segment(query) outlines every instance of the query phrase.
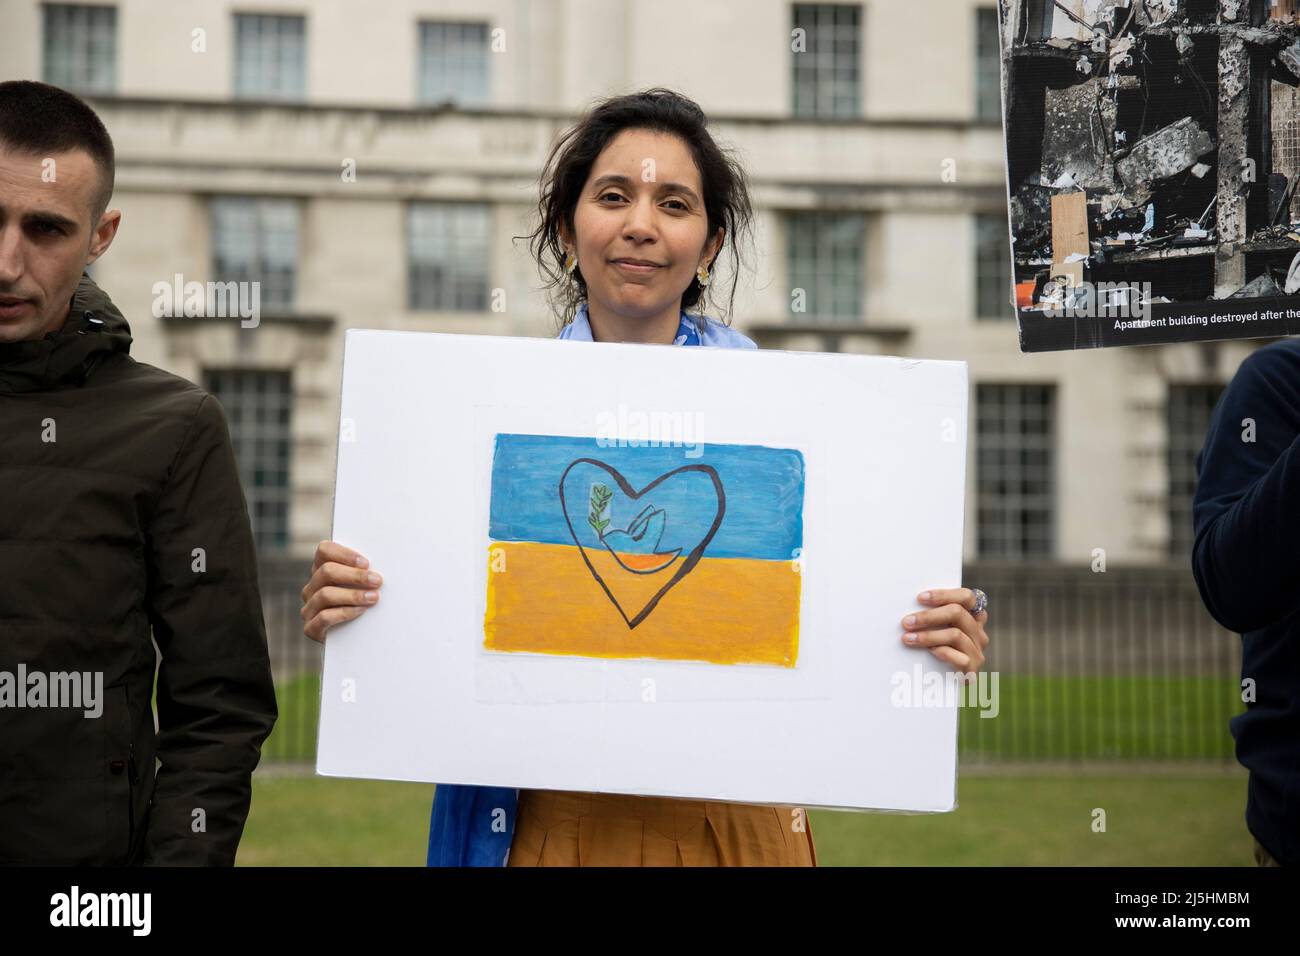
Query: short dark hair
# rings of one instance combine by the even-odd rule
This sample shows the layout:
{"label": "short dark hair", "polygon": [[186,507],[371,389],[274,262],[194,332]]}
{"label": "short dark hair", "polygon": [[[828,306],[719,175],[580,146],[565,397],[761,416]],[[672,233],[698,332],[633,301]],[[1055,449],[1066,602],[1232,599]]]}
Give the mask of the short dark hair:
{"label": "short dark hair", "polygon": [[91,155],[100,174],[100,184],[94,198],[92,225],[106,209],[113,191],[115,176],[115,155],[112,140],[105,126],[90,106],[78,97],[60,88],[35,81],[15,80],[0,83],[0,144],[14,150],[37,155],[83,150]]}
{"label": "short dark hair", "polygon": [[[617,95],[601,100],[555,143],[539,178],[538,225],[526,238],[543,274],[548,297],[563,324],[569,323],[588,290],[579,265],[571,276],[563,270],[564,250],[559,231],[562,224],[572,233],[576,205],[596,158],[620,132],[632,128],[678,136],[687,146],[700,173],[708,227],[707,238],[711,239],[720,227],[724,229],[723,247],[729,246],[734,264],[726,311],[719,317],[725,322],[733,305],[741,263],[740,249],[743,238],[752,228],[753,213],[746,172],[736,156],[718,145],[707,128],[708,119],[697,103],[674,90],[656,87],[625,95]],[[716,285],[702,286],[694,278],[681,297],[683,311],[712,300]],[[714,261],[723,254],[720,246]]]}

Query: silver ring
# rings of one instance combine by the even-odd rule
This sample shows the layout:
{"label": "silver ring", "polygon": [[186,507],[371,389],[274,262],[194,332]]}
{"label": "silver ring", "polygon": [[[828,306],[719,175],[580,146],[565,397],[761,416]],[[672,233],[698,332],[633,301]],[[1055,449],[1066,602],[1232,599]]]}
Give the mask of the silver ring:
{"label": "silver ring", "polygon": [[970,588],[975,598],[975,606],[971,614],[976,617],[985,610],[988,604],[988,597],[986,593],[980,589],[976,588]]}

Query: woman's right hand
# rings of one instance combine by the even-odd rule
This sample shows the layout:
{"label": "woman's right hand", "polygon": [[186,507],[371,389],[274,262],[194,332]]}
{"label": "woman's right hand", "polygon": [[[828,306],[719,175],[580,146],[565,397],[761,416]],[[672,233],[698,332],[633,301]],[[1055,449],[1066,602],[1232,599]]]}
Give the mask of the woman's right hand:
{"label": "woman's right hand", "polygon": [[311,577],[302,592],[303,605],[300,614],[304,622],[304,632],[309,638],[323,643],[329,627],[354,619],[378,600],[378,589],[382,584],[382,576],[370,569],[368,561],[358,553],[333,541],[323,541],[317,546]]}

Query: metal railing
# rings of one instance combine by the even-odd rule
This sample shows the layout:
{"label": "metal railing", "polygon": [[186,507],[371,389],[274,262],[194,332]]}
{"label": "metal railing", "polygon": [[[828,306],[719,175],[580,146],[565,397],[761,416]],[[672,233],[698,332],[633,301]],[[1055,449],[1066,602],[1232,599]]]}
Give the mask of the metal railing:
{"label": "metal railing", "polygon": [[[990,636],[984,693],[997,692],[993,708],[963,707],[959,726],[963,764],[1051,760],[1108,761],[1192,760],[1230,762],[1233,758],[1228,719],[1245,708],[1240,699],[1240,638],[1215,623],[1204,609],[1188,568],[1179,566],[1113,568],[1101,574],[1077,566],[977,563],[966,567],[964,581],[978,585],[990,594]],[[321,647],[304,636],[299,611],[309,563],[303,560],[264,559],[261,577],[271,659],[280,703],[280,719],[264,750],[264,762],[315,762]]]}
{"label": "metal railing", "polygon": [[990,593],[990,644],[985,667],[998,675],[998,714],[984,719],[971,707],[962,712],[960,743],[963,760],[1233,760],[1229,718],[1245,709],[1240,696],[1241,638],[1215,623],[1203,606],[1189,568],[1182,566],[1112,568],[1096,574],[1087,566],[978,564],[967,568],[964,577]]}

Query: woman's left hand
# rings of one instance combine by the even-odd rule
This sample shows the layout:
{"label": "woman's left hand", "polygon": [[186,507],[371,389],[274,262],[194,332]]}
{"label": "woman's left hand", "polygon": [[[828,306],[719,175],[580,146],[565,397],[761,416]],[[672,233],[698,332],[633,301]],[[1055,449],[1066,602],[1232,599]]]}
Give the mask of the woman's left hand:
{"label": "woman's left hand", "polygon": [[989,639],[984,628],[989,616],[986,608],[975,616],[976,596],[969,588],[935,589],[918,594],[918,601],[929,609],[909,613],[902,621],[905,632],[901,638],[906,646],[927,649],[937,658],[952,665],[964,673],[975,674],[982,668]]}

